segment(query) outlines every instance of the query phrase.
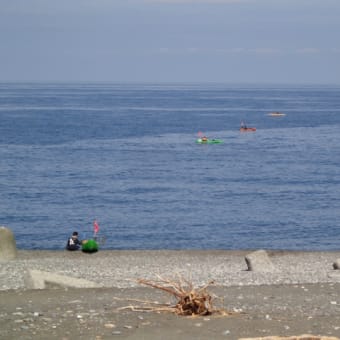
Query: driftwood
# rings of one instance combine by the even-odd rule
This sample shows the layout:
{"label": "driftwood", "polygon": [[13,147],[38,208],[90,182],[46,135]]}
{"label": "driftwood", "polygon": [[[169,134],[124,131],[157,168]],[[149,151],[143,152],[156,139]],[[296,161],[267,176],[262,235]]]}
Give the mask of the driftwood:
{"label": "driftwood", "polygon": [[157,302],[134,300],[137,302],[142,302],[144,306],[135,306],[131,305],[119,308],[119,310],[128,309],[135,311],[147,311],[160,312],[165,311],[172,312],[178,315],[189,316],[203,316],[210,315],[214,313],[217,313],[221,315],[230,315],[231,313],[213,307],[213,296],[206,289],[215,283],[212,281],[200,288],[194,288],[192,282],[183,278],[180,276],[175,280],[164,278],[160,276],[157,276],[157,280],[138,279],[137,283],[144,285],[163,291],[171,295],[175,300],[175,304],[161,304]]}

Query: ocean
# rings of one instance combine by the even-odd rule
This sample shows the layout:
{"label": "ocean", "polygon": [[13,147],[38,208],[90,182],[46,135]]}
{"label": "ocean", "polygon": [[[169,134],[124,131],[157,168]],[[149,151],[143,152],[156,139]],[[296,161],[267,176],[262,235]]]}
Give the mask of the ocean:
{"label": "ocean", "polygon": [[[227,249],[340,250],[340,86],[195,84],[62,83],[0,83],[0,225],[11,228],[19,249],[64,249],[68,237],[74,231],[78,231],[82,239],[92,237],[94,218],[101,228],[98,235],[101,249]],[[221,144],[199,145],[195,140],[201,135],[224,140]],[[249,126],[256,127],[256,131],[241,133],[239,129],[242,120]],[[273,111],[284,112],[284,116],[274,117],[267,114]]]}

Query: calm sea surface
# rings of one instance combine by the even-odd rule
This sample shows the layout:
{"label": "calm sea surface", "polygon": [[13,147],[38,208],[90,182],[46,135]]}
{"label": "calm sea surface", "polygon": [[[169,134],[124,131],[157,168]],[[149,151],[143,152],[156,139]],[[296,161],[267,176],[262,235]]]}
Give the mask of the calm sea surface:
{"label": "calm sea surface", "polygon": [[[251,249],[340,250],[340,86],[262,86],[147,84],[2,84],[0,88],[0,224],[13,229],[19,249],[63,249],[70,233],[76,229],[83,238],[92,234],[94,218],[98,219],[101,237],[107,240],[101,247],[108,249]],[[199,145],[195,143],[199,130],[211,138],[221,138],[225,143],[212,145]],[[257,128],[257,132],[239,133],[240,121]],[[287,115],[273,118],[267,114],[272,111],[281,111]]]}

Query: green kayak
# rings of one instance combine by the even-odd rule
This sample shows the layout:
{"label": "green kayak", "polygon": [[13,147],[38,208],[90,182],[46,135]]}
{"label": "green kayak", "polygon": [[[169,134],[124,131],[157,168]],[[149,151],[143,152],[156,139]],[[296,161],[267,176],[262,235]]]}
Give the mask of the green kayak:
{"label": "green kayak", "polygon": [[98,250],[98,246],[97,242],[93,239],[89,239],[88,241],[82,244],[82,251],[87,253],[91,253],[99,251]]}
{"label": "green kayak", "polygon": [[219,139],[209,139],[205,140],[201,138],[200,138],[196,140],[196,143],[201,144],[218,144],[223,143],[223,140]]}

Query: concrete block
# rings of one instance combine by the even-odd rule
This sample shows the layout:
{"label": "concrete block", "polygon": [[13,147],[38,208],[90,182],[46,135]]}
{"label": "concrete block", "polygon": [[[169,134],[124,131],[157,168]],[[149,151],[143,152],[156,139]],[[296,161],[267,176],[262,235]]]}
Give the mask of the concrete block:
{"label": "concrete block", "polygon": [[262,272],[274,272],[277,270],[276,269],[265,250],[258,250],[247,255],[245,258],[246,263],[249,271]]}
{"label": "concrete block", "polygon": [[52,286],[54,287],[61,287],[66,288],[64,287],[75,288],[97,288],[102,286],[97,283],[83,279],[66,276],[44,271],[34,270],[28,270],[25,280],[26,288],[31,289],[44,289]]}
{"label": "concrete block", "polygon": [[6,261],[15,259],[17,256],[17,251],[16,244],[13,232],[9,229],[7,227],[1,226],[0,229],[0,261]]}

